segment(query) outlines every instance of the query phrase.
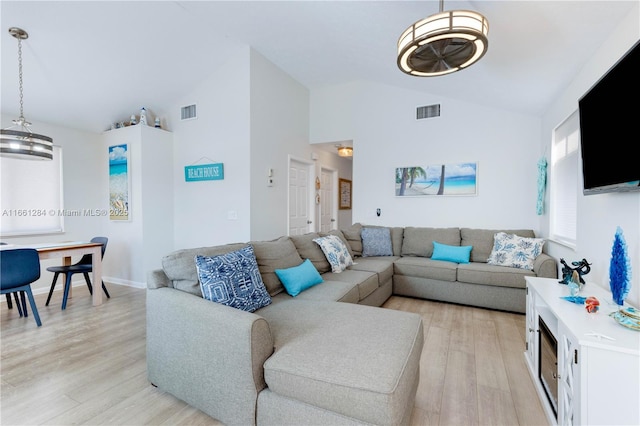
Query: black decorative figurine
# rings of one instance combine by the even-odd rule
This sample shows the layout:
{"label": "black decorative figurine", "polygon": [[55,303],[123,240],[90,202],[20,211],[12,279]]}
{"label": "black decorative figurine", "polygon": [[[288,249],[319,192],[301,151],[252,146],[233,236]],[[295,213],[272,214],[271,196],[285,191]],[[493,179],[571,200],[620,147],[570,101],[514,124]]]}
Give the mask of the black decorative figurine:
{"label": "black decorative figurine", "polygon": [[574,266],[573,268],[568,265],[562,257],[560,260],[563,266],[562,271],[562,280],[558,283],[564,284],[568,284],[572,280],[572,276],[574,271],[578,273],[580,284],[586,284],[582,277],[590,272],[590,263],[584,258],[580,261],[573,261],[570,263]]}

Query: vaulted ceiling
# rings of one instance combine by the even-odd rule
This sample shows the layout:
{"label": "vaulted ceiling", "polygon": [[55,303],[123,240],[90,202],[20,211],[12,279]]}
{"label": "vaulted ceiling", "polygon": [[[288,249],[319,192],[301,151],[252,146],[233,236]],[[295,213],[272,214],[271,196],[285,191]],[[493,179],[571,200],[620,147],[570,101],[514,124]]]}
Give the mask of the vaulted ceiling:
{"label": "vaulted ceiling", "polygon": [[7,33],[11,26],[23,28],[31,35],[23,44],[24,90],[25,117],[29,119],[99,132],[142,107],[162,109],[193,88],[240,47],[249,45],[311,90],[323,86],[363,80],[449,97],[539,116],[629,12],[637,13],[637,1],[444,1],[444,9],[470,9],[482,13],[489,21],[489,51],[479,62],[466,70],[443,77],[419,78],[405,75],[396,67],[396,45],[398,37],[407,26],[439,10],[439,1],[120,1],[4,1],[0,3],[1,29],[2,112],[13,117],[19,116],[17,58],[17,41]]}

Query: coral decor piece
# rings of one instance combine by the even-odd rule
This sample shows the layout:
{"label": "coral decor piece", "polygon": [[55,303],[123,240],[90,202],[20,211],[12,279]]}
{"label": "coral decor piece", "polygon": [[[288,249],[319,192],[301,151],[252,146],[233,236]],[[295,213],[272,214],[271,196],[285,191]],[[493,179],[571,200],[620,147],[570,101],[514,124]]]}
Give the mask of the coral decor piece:
{"label": "coral decor piece", "polygon": [[586,309],[588,313],[594,313],[598,311],[599,309],[600,302],[597,298],[592,296],[593,297],[587,297],[586,301],[585,302],[586,304],[585,309]]}
{"label": "coral decor piece", "polygon": [[631,282],[631,270],[630,261],[627,250],[627,246],[622,229],[618,226],[615,234],[609,271],[609,282],[614,302],[619,305],[622,306],[630,290]]}

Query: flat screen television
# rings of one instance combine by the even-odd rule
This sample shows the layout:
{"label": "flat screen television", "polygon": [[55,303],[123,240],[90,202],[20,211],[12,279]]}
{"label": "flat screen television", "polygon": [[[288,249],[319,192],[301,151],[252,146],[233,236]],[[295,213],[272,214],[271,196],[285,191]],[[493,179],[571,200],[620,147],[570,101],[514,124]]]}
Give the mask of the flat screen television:
{"label": "flat screen television", "polygon": [[579,99],[580,141],[582,158],[583,194],[588,195],[611,192],[640,191],[640,157],[636,154],[640,139],[640,40]]}

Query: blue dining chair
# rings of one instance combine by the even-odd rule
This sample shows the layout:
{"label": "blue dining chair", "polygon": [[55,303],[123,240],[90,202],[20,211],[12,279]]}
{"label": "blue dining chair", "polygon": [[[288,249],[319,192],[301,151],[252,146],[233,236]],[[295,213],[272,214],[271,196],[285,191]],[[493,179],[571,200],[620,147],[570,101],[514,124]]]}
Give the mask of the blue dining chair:
{"label": "blue dining chair", "polygon": [[[89,273],[93,271],[92,266],[92,254],[85,254],[78,262],[72,265],[48,267],[47,270],[54,273],[54,277],[50,289],[46,303],[46,306],[48,306],[57,282],[58,277],[61,273],[65,275],[64,291],[62,305],[61,309],[65,311],[72,277],[75,273],[82,273],[85,279],[85,280],[91,295],[93,291],[92,284],[89,277]],[[103,258],[108,241],[108,237],[93,237],[90,242],[102,244],[101,253],[101,258]],[[110,296],[104,283],[102,280],[102,288],[108,299]]]}
{"label": "blue dining chair", "polygon": [[[37,326],[41,326],[41,322],[31,288],[31,284],[40,278],[40,262],[37,250],[33,249],[12,249],[0,251],[0,294],[8,294],[12,293],[23,292],[27,295]],[[23,304],[24,316],[27,316],[26,308],[26,304]],[[20,304],[16,297],[16,303],[20,312]]]}

